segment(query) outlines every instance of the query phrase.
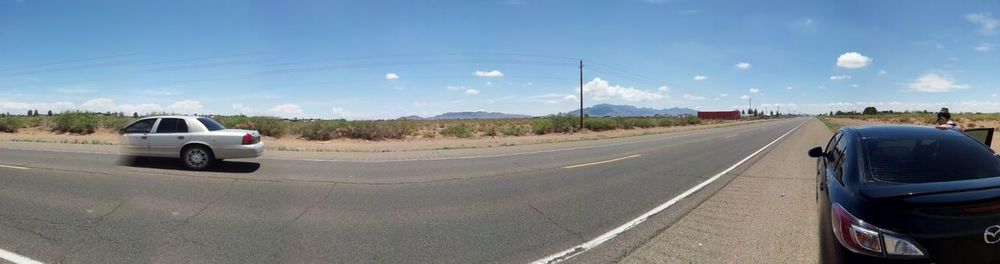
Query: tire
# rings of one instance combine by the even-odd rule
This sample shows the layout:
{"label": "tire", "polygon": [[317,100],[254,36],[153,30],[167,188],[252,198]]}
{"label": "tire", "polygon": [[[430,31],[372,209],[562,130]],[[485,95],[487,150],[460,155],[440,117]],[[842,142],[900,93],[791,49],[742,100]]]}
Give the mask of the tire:
{"label": "tire", "polygon": [[183,162],[186,167],[192,170],[204,170],[211,167],[215,163],[215,159],[213,154],[211,150],[206,147],[202,146],[190,146],[192,147],[185,148],[181,156]]}

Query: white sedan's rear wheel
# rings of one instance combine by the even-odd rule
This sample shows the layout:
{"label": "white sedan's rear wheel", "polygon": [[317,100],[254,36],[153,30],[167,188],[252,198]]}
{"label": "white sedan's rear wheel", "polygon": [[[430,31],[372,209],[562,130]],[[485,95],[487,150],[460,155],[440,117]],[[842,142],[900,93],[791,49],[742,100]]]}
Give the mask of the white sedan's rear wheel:
{"label": "white sedan's rear wheel", "polygon": [[189,169],[196,170],[203,170],[210,167],[215,160],[214,156],[211,151],[204,147],[200,146],[194,146],[186,149],[183,153],[182,159],[183,159],[185,164]]}

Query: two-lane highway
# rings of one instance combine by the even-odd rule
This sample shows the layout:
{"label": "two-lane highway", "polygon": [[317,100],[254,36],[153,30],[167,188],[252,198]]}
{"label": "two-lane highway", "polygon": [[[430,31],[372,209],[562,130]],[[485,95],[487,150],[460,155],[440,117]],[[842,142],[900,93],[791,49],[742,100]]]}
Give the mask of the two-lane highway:
{"label": "two-lane highway", "polygon": [[114,155],[5,148],[0,142],[0,249],[43,262],[119,263],[124,262],[336,262],[446,263],[529,262],[583,244],[640,216],[742,160],[807,120],[803,118],[671,134],[620,144],[593,143],[590,147],[468,157],[360,162],[262,159],[226,162],[215,172],[189,172],[169,160],[149,159],[135,161]]}

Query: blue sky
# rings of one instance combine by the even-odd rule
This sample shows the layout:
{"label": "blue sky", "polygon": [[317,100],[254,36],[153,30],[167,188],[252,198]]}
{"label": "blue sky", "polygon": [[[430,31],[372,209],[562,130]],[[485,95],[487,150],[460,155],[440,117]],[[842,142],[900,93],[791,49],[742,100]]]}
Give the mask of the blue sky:
{"label": "blue sky", "polygon": [[756,107],[810,113],[860,109],[868,105],[897,110],[932,110],[948,106],[954,111],[1000,112],[1000,3],[992,1],[657,1],[653,0],[591,1],[521,0],[475,1],[299,1],[292,3],[264,1],[68,1],[0,0],[0,112],[22,113],[29,109],[143,112],[154,111],[358,119],[391,118],[413,114],[427,116],[453,111],[492,111],[537,115],[574,110],[578,105],[578,60],[585,60],[586,104],[610,103],[659,108],[733,109],[746,107],[749,96]]}

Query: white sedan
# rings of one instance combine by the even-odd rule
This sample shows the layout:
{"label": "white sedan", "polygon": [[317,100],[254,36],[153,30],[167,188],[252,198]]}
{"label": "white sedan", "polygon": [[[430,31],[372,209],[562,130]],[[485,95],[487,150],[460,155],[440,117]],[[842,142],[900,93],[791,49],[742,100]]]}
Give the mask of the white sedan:
{"label": "white sedan", "polygon": [[192,116],[157,116],[143,118],[131,123],[120,131],[123,137],[124,151],[130,155],[136,156],[181,158],[187,167],[194,170],[202,170],[208,168],[215,163],[224,159],[241,158],[255,158],[262,155],[264,148],[257,130],[227,129],[211,118]]}

